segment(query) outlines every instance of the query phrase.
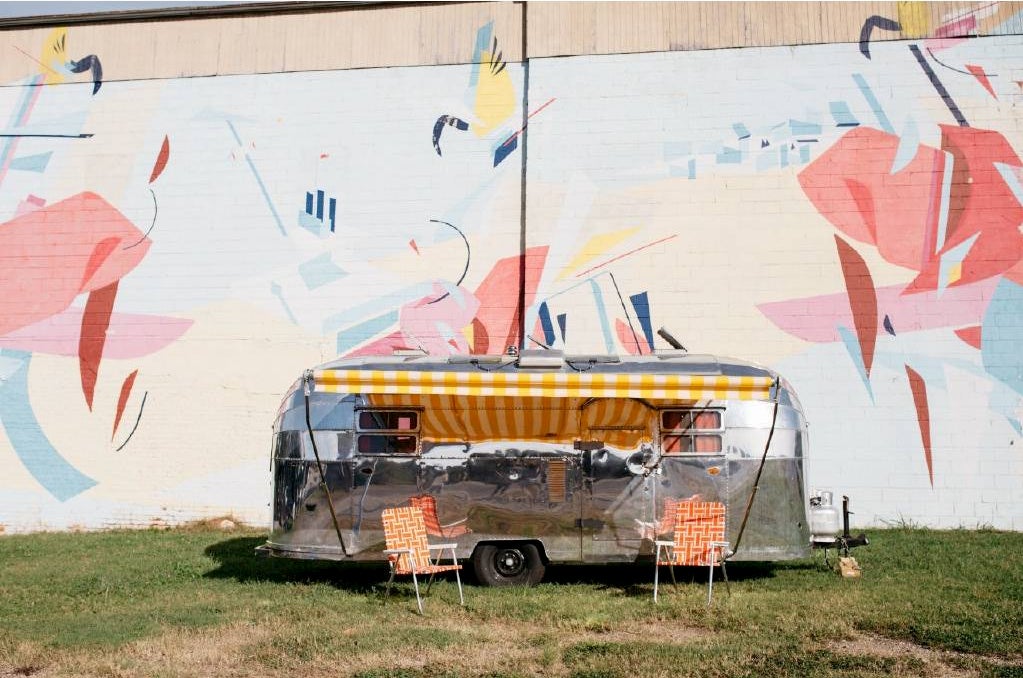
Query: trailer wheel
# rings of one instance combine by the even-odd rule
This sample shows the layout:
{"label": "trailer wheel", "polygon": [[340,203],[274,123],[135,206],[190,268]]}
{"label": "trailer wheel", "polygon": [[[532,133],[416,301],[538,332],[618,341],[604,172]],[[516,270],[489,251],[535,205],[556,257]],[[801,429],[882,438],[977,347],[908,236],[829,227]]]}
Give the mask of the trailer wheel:
{"label": "trailer wheel", "polygon": [[545,567],[536,545],[528,543],[510,543],[508,544],[483,544],[478,546],[472,557],[474,571],[480,583],[490,586],[532,586],[541,581],[545,571]]}

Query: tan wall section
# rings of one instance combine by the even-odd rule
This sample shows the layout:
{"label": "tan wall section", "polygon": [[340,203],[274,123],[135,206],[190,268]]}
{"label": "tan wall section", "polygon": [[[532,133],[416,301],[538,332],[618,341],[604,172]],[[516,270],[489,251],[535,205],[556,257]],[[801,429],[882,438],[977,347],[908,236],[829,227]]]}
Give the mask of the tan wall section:
{"label": "tan wall section", "polygon": [[[445,5],[371,7],[302,14],[272,14],[220,18],[75,25],[72,44],[68,44],[69,57],[77,58],[90,53],[102,54],[105,81],[216,75],[466,63],[472,62],[474,44],[464,37],[474,35],[479,27],[493,20],[505,61],[521,61],[521,18],[519,6],[511,3],[465,3]],[[40,49],[53,27],[0,31],[0,81],[8,81],[39,72]]]}
{"label": "tan wall section", "polygon": [[[438,5],[381,5],[304,13],[276,13],[215,18],[76,25],[69,55],[76,58],[89,53],[103,54],[104,76],[107,81],[196,76],[470,63],[474,45],[463,38],[492,20],[505,62],[521,61],[522,3],[455,3]],[[982,36],[1023,32],[1022,3],[823,2],[747,3],[703,2],[537,2],[528,4],[528,48],[530,57],[692,50],[743,47],[858,42],[865,19],[875,15],[902,22],[902,32],[873,30],[872,41],[907,39],[931,36],[962,19],[956,33]],[[0,81],[8,81],[38,72],[39,49],[52,27],[0,31]]]}
{"label": "tan wall section", "polygon": [[1019,3],[828,2],[765,2],[743,3],[707,2],[678,3],[666,2],[537,2],[528,5],[530,57],[708,49],[829,43],[858,42],[865,18],[874,15],[902,21],[906,25],[901,33],[875,31],[872,40],[890,40],[931,36],[941,25],[975,14],[976,26],[972,34],[988,35],[1020,32],[1020,20],[1016,17],[1011,26],[1000,26],[1023,8]]}

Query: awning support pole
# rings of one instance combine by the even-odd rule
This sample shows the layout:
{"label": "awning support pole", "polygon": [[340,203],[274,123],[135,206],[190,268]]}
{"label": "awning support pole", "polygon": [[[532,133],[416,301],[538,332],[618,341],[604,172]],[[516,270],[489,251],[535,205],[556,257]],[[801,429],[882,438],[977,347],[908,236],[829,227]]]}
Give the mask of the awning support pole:
{"label": "awning support pole", "polygon": [[[780,390],[780,380],[776,379],[772,387],[774,390],[774,401],[772,419],[770,430],[761,460],[754,480],[754,484],[749,497],[732,553],[737,552],[749,518],[754,500],[759,488],[759,484],[766,461],[771,442],[775,431],[779,404]],[[723,559],[727,558],[728,554],[725,554]]]}
{"label": "awning support pole", "polygon": [[314,379],[312,370],[306,370],[303,376],[305,411],[305,418],[321,482],[321,486],[325,494],[334,527],[343,553],[346,557],[350,557],[344,542],[330,491],[327,484],[324,469],[319,455],[317,446],[311,425],[310,410],[310,394],[313,388]]}

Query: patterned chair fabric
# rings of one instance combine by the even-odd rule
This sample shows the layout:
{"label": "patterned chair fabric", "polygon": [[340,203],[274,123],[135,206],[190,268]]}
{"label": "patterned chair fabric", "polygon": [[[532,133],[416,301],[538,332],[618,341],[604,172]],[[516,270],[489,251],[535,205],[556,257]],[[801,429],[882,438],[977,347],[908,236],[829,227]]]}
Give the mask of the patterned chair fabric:
{"label": "patterned chair fabric", "polygon": [[463,519],[447,525],[441,525],[438,517],[436,499],[431,495],[426,494],[409,498],[409,505],[420,508],[423,514],[426,530],[429,535],[451,539],[472,532],[465,524],[468,519]]}
{"label": "patterned chair fabric", "polygon": [[710,547],[711,542],[724,542],[725,526],[725,505],[719,502],[683,501],[676,503],[673,536],[673,546],[669,551],[669,560],[661,561],[661,565],[701,566],[716,565],[718,550]]}
{"label": "patterned chair fabric", "polygon": [[[423,611],[418,584],[418,575],[430,575],[427,594],[436,573],[454,571],[458,585],[460,601],[464,606],[464,601],[459,572],[462,566],[458,564],[455,554],[456,543],[431,545],[427,541],[427,532],[422,509],[415,507],[397,507],[383,510],[382,515],[387,553],[391,572],[386,591],[388,595],[395,575],[412,575],[420,615]],[[430,554],[431,550],[450,550],[452,564],[445,565],[433,560]]]}
{"label": "patterned chair fabric", "polygon": [[[710,604],[713,590],[713,568],[720,565],[727,588],[728,582],[725,561],[730,554],[729,544],[725,539],[725,505],[720,502],[690,501],[675,502],[673,537],[671,541],[656,541],[654,589],[654,603],[658,598],[659,567],[669,565],[673,583],[675,583],[674,566],[705,566],[709,568],[708,591],[708,604]],[[669,509],[667,499],[665,505],[665,515]]]}

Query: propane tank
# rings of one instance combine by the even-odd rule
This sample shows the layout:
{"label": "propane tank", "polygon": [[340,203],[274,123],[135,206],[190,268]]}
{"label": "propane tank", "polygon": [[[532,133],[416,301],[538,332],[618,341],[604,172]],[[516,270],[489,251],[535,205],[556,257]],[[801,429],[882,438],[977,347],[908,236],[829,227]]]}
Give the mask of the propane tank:
{"label": "propane tank", "polygon": [[829,491],[818,491],[810,500],[810,511],[809,519],[812,543],[827,544],[835,543],[841,531],[841,517],[839,509],[833,503],[833,493]]}

